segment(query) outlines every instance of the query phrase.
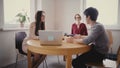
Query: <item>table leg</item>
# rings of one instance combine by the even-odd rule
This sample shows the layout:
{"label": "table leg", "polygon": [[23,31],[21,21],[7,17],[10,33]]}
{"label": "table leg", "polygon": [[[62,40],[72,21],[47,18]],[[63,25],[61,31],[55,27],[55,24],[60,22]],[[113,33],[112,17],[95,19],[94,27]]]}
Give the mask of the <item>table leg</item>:
{"label": "table leg", "polygon": [[72,68],[72,55],[66,55],[66,68]]}
{"label": "table leg", "polygon": [[31,57],[31,53],[28,49],[27,51],[28,53],[27,54],[28,64],[28,68],[32,68],[32,62]]}
{"label": "table leg", "polygon": [[66,57],[64,56],[63,55],[63,60],[66,61]]}

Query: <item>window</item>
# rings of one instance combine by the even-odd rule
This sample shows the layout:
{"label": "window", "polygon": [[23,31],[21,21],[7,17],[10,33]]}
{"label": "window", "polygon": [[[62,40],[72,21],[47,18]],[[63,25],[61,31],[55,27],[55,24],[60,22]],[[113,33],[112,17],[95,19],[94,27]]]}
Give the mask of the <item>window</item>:
{"label": "window", "polygon": [[118,4],[119,4],[118,0],[86,0],[86,8],[90,7],[94,7],[98,9],[99,13],[99,15],[97,21],[105,25],[117,25],[118,23],[118,12],[119,8],[118,10]]}
{"label": "window", "polygon": [[27,12],[27,16],[30,17],[30,0],[3,0],[4,2],[4,24],[17,24],[18,23],[16,19],[17,19],[16,15],[21,12],[23,12],[21,13]]}

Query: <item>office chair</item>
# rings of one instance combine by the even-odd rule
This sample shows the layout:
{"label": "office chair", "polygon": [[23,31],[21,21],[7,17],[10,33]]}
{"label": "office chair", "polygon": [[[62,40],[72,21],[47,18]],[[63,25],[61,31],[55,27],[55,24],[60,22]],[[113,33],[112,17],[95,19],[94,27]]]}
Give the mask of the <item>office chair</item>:
{"label": "office chair", "polygon": [[[15,68],[17,67],[18,56],[21,55],[27,55],[22,49],[22,44],[25,37],[27,36],[25,32],[19,32],[15,33],[15,43],[16,53],[17,51],[16,59]],[[46,58],[45,60],[46,68],[48,68],[47,65]],[[43,63],[43,68],[44,68],[44,61]],[[32,56],[33,56],[33,55],[32,54]]]}
{"label": "office chair", "polygon": [[17,67],[18,56],[21,55],[27,55],[22,49],[22,43],[25,37],[26,37],[26,33],[24,32],[18,32],[16,33],[15,34],[15,43],[16,53],[17,51],[16,59],[15,68]]}
{"label": "office chair", "polygon": [[120,44],[117,52],[117,68],[120,68]]}

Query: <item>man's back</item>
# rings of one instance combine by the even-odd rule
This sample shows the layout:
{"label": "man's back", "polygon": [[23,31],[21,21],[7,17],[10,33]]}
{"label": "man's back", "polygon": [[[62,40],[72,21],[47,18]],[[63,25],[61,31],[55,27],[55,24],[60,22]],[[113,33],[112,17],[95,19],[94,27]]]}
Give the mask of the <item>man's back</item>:
{"label": "man's back", "polygon": [[102,24],[98,23],[96,23],[92,26],[90,35],[87,36],[89,37],[87,37],[83,40],[85,44],[90,44],[91,43],[95,44],[94,49],[100,53],[102,54],[106,54],[108,51],[108,45],[109,41],[105,30]]}

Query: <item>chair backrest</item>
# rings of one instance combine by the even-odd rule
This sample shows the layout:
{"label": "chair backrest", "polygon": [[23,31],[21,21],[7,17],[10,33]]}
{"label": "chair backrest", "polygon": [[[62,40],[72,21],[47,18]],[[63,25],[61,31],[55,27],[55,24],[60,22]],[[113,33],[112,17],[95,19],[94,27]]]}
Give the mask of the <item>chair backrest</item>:
{"label": "chair backrest", "polygon": [[22,45],[23,41],[26,36],[26,33],[24,32],[17,32],[15,35],[15,48],[18,49],[19,53],[27,55],[25,54],[27,53],[23,53],[25,52],[22,50]]}
{"label": "chair backrest", "polygon": [[120,45],[117,52],[117,68],[119,68],[120,64]]}
{"label": "chair backrest", "polygon": [[110,30],[106,30],[109,40],[109,46],[107,47],[111,48],[111,46],[113,43],[113,39],[112,32]]}

